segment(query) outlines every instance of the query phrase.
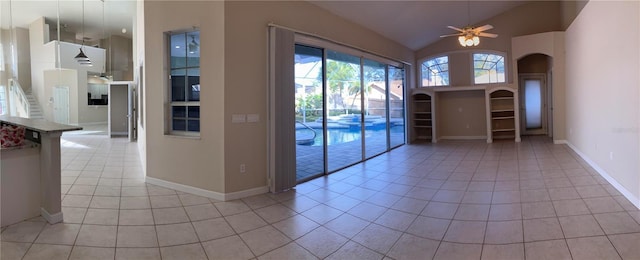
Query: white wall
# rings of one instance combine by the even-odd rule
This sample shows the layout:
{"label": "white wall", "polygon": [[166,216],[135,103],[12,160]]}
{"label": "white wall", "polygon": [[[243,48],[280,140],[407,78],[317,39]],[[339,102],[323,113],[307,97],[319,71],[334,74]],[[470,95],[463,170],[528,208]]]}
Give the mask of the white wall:
{"label": "white wall", "polygon": [[635,1],[621,2],[608,2],[590,1],[566,31],[566,81],[567,137],[569,144],[602,174],[638,207],[640,207],[640,130],[640,50],[640,2]]}

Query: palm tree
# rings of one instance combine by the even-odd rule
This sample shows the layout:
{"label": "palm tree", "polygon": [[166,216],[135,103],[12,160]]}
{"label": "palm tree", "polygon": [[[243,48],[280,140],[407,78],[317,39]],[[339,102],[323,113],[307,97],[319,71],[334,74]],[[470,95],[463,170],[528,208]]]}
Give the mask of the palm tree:
{"label": "palm tree", "polygon": [[[326,78],[330,94],[328,94],[329,99],[333,104],[335,109],[339,103],[346,113],[347,111],[343,97],[344,91],[346,85],[349,89],[354,88],[360,88],[359,74],[359,70],[354,67],[360,65],[332,60],[327,60],[326,65]],[[322,72],[317,78],[322,79]]]}

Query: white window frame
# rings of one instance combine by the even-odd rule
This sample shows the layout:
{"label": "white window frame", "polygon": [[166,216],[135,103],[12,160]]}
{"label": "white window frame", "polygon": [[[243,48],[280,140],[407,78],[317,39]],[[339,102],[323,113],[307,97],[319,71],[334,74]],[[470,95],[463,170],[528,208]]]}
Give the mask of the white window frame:
{"label": "white window frame", "polygon": [[[437,55],[431,56],[421,60],[419,64],[419,76],[420,74],[419,81],[420,87],[434,87],[451,86],[451,74],[450,65],[449,54],[439,54]],[[446,71],[449,80],[447,85],[423,85],[423,78],[424,80],[423,73],[423,64],[427,62],[428,61],[440,58],[445,57],[448,59],[447,60],[447,71]]]}
{"label": "white window frame", "polygon": [[[471,82],[475,85],[501,84],[503,84],[507,83],[509,78],[507,57],[506,53],[495,51],[488,51],[483,50],[479,51],[474,51],[470,52],[471,68]],[[484,54],[501,56],[503,60],[504,66],[504,81],[493,82],[492,83],[490,78],[489,81],[491,82],[482,83],[478,83],[476,82],[475,71],[476,70],[475,65],[475,60],[474,56],[477,54]]]}
{"label": "white window frame", "polygon": [[[202,33],[199,29],[194,30],[170,31],[165,33],[165,40],[167,44],[166,54],[167,52],[167,78],[168,80],[166,90],[167,88],[167,96],[168,110],[166,113],[166,119],[168,127],[166,134],[177,136],[199,137],[202,130],[202,125],[201,114],[197,119],[200,123],[199,131],[183,131],[173,130],[173,107],[181,106],[185,106],[187,115],[183,120],[187,120],[187,129],[188,127],[188,120],[196,120],[188,118],[188,107],[200,107],[200,101],[186,101],[188,97],[187,93],[185,92],[185,101],[176,101],[172,101],[172,85],[171,74],[173,69],[183,69],[186,71],[196,69],[201,70],[200,62],[196,68],[196,66],[190,67],[185,64],[185,67],[173,68],[171,66],[171,50],[175,47],[171,45],[171,36],[179,34],[188,34],[194,32]],[[202,43],[199,46],[199,54],[201,52]],[[185,90],[186,91],[189,86],[186,86]],[[199,115],[202,111],[200,108]],[[202,84],[198,84],[199,87]]]}

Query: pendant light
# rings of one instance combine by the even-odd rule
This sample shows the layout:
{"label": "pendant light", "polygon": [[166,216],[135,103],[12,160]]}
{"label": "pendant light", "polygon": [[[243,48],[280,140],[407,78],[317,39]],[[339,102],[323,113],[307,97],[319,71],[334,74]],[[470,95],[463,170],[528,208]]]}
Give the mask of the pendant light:
{"label": "pendant light", "polygon": [[82,44],[80,48],[79,47],[79,52],[80,53],[75,56],[75,60],[82,66],[92,66],[92,62],[90,60],[85,54],[83,51],[84,44],[85,38],[84,17],[84,0],[82,0]]}

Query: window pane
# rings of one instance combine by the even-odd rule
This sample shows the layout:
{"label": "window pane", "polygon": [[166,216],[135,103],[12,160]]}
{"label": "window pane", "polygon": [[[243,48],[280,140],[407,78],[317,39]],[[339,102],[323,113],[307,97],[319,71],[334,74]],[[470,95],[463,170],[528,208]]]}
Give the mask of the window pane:
{"label": "window pane", "polygon": [[441,57],[437,57],[423,62],[422,67],[422,86],[445,86],[449,85],[448,59],[448,56],[443,56]]}
{"label": "window pane", "polygon": [[173,130],[176,131],[186,131],[186,122],[185,120],[177,119],[173,119]]}
{"label": "window pane", "polygon": [[200,131],[200,121],[198,120],[188,120],[188,131],[191,131],[196,132]]}
{"label": "window pane", "polygon": [[201,32],[198,31],[194,32],[190,32],[185,35],[187,35],[186,40],[187,38],[187,66],[190,67],[199,67],[200,63],[200,33]]}
{"label": "window pane", "polygon": [[172,88],[171,94],[172,92],[171,99],[173,101],[185,101],[185,81],[186,70],[182,69],[178,69],[180,70],[172,70],[171,73],[171,90]]}
{"label": "window pane", "polygon": [[[200,102],[200,53],[201,49],[200,34],[199,30],[172,34],[169,37],[170,44],[169,48],[170,62],[170,84],[171,119],[173,131],[184,131],[199,132],[199,127],[200,109],[198,103],[182,103],[185,102]],[[189,106],[193,104],[196,106]]]}
{"label": "window pane", "polygon": [[175,118],[184,118],[187,116],[186,111],[186,107],[184,106],[173,106],[172,109],[172,117]]}
{"label": "window pane", "polygon": [[506,82],[505,75],[504,57],[496,54],[477,53],[473,54],[474,64],[474,84],[497,83]]}
{"label": "window pane", "polygon": [[188,118],[200,118],[200,107],[198,106],[189,106],[188,109]]}
{"label": "window pane", "polygon": [[176,34],[171,36],[171,42],[170,47],[171,51],[171,68],[184,68],[186,64],[186,37],[184,33],[179,33],[181,34]]}
{"label": "window pane", "polygon": [[189,101],[199,101],[200,99],[200,70],[198,69],[189,69],[187,73],[188,77],[188,84],[189,88],[188,89],[187,88]]}
{"label": "window pane", "polygon": [[525,80],[525,116],[526,128],[529,129],[542,128],[542,119],[541,114],[542,110],[541,91],[541,84],[540,80]]}

